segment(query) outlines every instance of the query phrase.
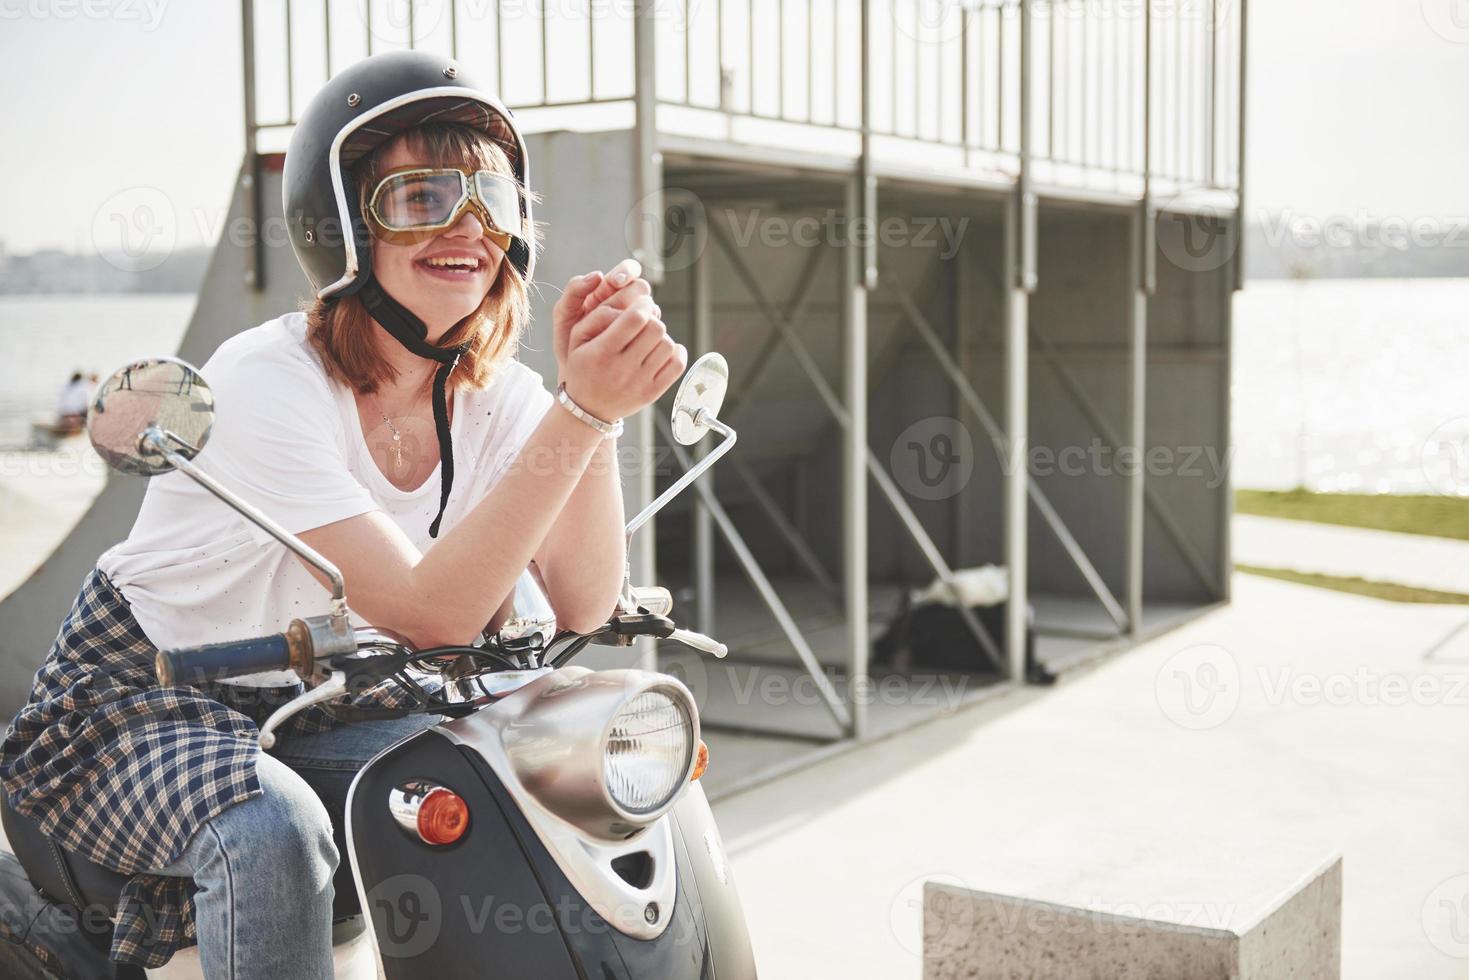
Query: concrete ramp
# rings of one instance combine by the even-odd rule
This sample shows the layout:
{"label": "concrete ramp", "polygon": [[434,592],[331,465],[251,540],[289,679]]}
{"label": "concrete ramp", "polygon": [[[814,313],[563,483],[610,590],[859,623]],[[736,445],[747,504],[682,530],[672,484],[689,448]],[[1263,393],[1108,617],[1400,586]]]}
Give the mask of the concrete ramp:
{"label": "concrete ramp", "polygon": [[[127,535],[141,502],[146,484],[141,478],[109,474],[105,488],[71,533],[25,583],[0,604],[0,708],[9,716],[24,702],[37,666],[44,658],[84,578],[103,551]],[[265,207],[265,243],[262,247],[265,289],[257,291],[246,285],[246,189],[241,180],[235,179],[227,220],[213,254],[190,322],[178,351],[137,350],[138,357],[175,354],[195,364],[202,364],[225,338],[297,307],[309,291],[285,236],[281,212],[279,159],[266,158],[261,196]]]}

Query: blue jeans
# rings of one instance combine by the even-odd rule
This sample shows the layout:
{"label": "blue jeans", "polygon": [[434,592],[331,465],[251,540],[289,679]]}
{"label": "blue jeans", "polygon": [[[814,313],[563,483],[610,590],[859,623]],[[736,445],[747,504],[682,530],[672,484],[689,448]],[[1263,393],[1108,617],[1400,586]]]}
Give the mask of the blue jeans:
{"label": "blue jeans", "polygon": [[256,767],[263,794],[230,806],[200,828],[177,861],[156,873],[192,877],[196,887],[194,898],[199,951],[205,980],[329,980],[333,976],[331,936],[334,892],[351,886],[350,862],[343,857],[345,802],[352,780],[366,762],[389,745],[439,721],[438,716],[418,715],[403,719],[342,725],[329,731],[282,741],[273,754],[260,753]]}

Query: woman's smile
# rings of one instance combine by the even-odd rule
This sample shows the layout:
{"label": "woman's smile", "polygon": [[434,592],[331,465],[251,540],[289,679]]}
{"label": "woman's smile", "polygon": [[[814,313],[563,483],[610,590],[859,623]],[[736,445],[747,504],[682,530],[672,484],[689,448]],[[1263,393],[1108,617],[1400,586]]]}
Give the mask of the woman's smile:
{"label": "woman's smile", "polygon": [[435,252],[415,260],[414,265],[422,274],[444,281],[473,284],[485,289],[483,279],[489,268],[488,257],[482,252],[462,249],[449,249]]}

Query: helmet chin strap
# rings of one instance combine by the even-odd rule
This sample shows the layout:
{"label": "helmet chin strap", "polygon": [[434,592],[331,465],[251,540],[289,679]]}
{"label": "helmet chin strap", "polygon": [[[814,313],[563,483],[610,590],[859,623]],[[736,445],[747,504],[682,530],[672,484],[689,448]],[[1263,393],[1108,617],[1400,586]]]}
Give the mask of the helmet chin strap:
{"label": "helmet chin strap", "polygon": [[453,484],[454,466],[446,397],[447,380],[461,357],[470,348],[467,343],[441,349],[427,342],[427,328],[423,322],[384,290],[376,279],[370,274],[356,294],[374,319],[408,351],[419,357],[439,362],[439,366],[434,376],[432,400],[434,420],[440,448],[441,479],[439,511],[428,529],[430,536],[436,539]]}

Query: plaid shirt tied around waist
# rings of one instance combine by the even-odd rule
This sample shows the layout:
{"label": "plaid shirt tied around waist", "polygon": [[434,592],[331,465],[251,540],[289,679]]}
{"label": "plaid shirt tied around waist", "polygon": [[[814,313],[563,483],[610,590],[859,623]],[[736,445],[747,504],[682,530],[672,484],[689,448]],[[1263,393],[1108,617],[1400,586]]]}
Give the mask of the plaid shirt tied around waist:
{"label": "plaid shirt tied around waist", "polygon": [[[191,878],[144,873],[174,863],[201,825],[234,803],[262,794],[256,771],[258,724],[275,705],[265,703],[253,718],[221,702],[245,703],[247,695],[226,685],[158,687],[154,671],[156,649],[136,621],[123,595],[99,569],[90,571],[45,660],[36,673],[29,700],[14,719],[0,746],[0,783],[13,810],[41,821],[41,829],[66,849],[131,876],[120,894],[110,956],[114,960],[158,968],[195,937]],[[279,732],[284,737],[328,730],[338,723],[318,705],[293,716]],[[396,689],[378,687],[350,700],[358,704],[394,705]]]}

